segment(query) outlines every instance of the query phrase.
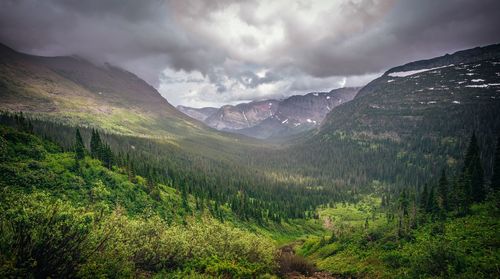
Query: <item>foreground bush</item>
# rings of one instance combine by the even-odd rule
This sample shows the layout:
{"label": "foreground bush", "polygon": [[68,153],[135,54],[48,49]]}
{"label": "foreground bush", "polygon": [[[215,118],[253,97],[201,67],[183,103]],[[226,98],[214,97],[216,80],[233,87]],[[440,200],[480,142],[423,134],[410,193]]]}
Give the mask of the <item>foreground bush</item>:
{"label": "foreground bush", "polygon": [[129,218],[119,209],[108,215],[87,209],[73,207],[58,200],[51,199],[48,195],[41,193],[26,195],[4,190],[1,197],[0,227],[1,231],[0,246],[0,277],[119,277],[131,277],[159,273],[166,274],[175,273],[179,274],[188,273],[235,277],[250,277],[272,271],[275,254],[274,244],[266,239],[209,218],[188,220],[186,225],[168,225],[156,215],[150,218]]}
{"label": "foreground bush", "polygon": [[292,247],[286,246],[281,249],[279,254],[278,261],[278,272],[277,272],[280,276],[285,277],[289,274],[293,273],[297,273],[308,276],[313,274],[316,270],[314,266],[301,256],[295,254]]}

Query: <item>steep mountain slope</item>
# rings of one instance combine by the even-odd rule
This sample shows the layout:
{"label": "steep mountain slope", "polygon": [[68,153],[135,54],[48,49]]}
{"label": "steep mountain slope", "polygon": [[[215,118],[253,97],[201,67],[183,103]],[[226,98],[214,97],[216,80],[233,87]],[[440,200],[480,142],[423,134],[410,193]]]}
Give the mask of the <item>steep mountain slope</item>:
{"label": "steep mountain slope", "polygon": [[236,130],[251,127],[259,123],[265,119],[275,114],[279,103],[277,100],[265,100],[255,102],[239,104],[235,106],[227,105],[223,106],[215,113],[206,119],[205,123],[214,128],[221,130]]}
{"label": "steep mountain slope", "polygon": [[[395,141],[407,139],[419,134],[429,137],[452,133],[465,135],[472,129],[483,130],[487,125],[497,123],[490,120],[498,120],[496,111],[499,107],[500,101],[500,44],[483,48],[476,48],[469,51],[462,51],[455,54],[428,60],[419,61],[391,69],[382,76],[364,87],[349,105],[331,113],[321,128],[321,132],[331,132],[336,129],[371,138],[389,138]],[[356,116],[354,121],[346,121],[349,117]]]}
{"label": "steep mountain slope", "polygon": [[[302,158],[318,168],[336,169],[351,165],[356,161],[371,160],[376,165],[365,164],[355,177],[347,170],[341,175],[357,179],[362,178],[366,184],[373,179],[387,179],[391,182],[414,184],[421,184],[429,174],[436,174],[442,166],[455,166],[461,154],[457,151],[464,148],[469,137],[475,131],[484,149],[483,160],[487,174],[491,172],[491,158],[493,143],[500,130],[500,48],[500,44],[468,50],[428,60],[419,61],[389,70],[384,75],[370,83],[361,90],[353,101],[331,112],[313,139],[303,146]],[[339,152],[340,147],[344,148],[343,154]]]}
{"label": "steep mountain slope", "polygon": [[112,133],[160,139],[166,142],[186,147],[192,151],[198,150],[207,156],[206,147],[217,157],[220,151],[214,146],[225,145],[229,142],[238,145],[235,150],[246,144],[253,144],[249,139],[219,132],[210,128],[178,111],[151,86],[131,73],[107,64],[98,66],[77,57],[41,57],[19,53],[0,44],[0,110],[16,112],[21,111],[38,117],[68,124],[98,127]]}
{"label": "steep mountain slope", "polygon": [[292,96],[283,100],[268,100],[239,104],[234,106],[228,105],[222,107],[214,112],[213,108],[205,108],[197,109],[180,106],[176,108],[194,118],[202,121],[213,128],[258,138],[268,138],[283,137],[309,130],[319,125],[330,111],[336,107],[353,99],[360,88],[341,88],[326,92],[318,92],[301,95]]}
{"label": "steep mountain slope", "polygon": [[[0,278],[49,277],[53,278],[82,277],[86,278],[103,277],[113,277],[126,278],[150,276],[158,273],[167,278],[191,278],[195,272],[222,278],[230,274],[237,274],[230,277],[253,277],[273,271],[275,245],[267,236],[236,228],[237,224],[230,221],[233,213],[226,207],[218,207],[219,219],[213,218],[209,212],[214,212],[213,203],[207,201],[200,207],[199,200],[176,189],[169,183],[152,182],[150,177],[142,177],[131,173],[124,167],[105,168],[100,161],[89,156],[77,158],[73,152],[63,152],[60,146],[16,126],[8,127],[0,124],[0,216],[0,242]],[[223,216],[227,219],[223,223],[219,221]]]}
{"label": "steep mountain slope", "polygon": [[360,88],[342,88],[336,89],[329,92],[322,92],[310,93],[302,96],[300,95],[292,96],[279,102],[277,110],[274,114],[258,124],[252,127],[238,130],[234,132],[257,138],[274,138],[285,137],[312,129],[319,126],[328,113],[340,105],[351,101],[357,93]]}
{"label": "steep mountain slope", "polygon": [[[0,110],[13,111],[22,111],[31,118],[36,117],[34,128],[37,134],[52,139],[70,150],[74,147],[75,126],[79,126],[84,140],[88,147],[91,136],[91,128],[98,128],[114,153],[122,155],[114,159],[125,160],[134,159],[133,171],[149,178],[153,176],[171,183],[176,188],[195,195],[200,199],[210,199],[221,204],[232,204],[239,218],[279,219],[304,217],[311,204],[321,204],[331,198],[330,189],[320,190],[304,190],[305,180],[294,180],[294,175],[280,165],[267,165],[255,159],[256,154],[268,154],[270,149],[276,149],[276,146],[240,135],[230,134],[214,130],[176,110],[151,87],[130,73],[108,66],[99,67],[80,59],[69,57],[43,58],[18,53],[3,47],[0,64]],[[12,115],[6,114],[6,119],[15,119]]]}
{"label": "steep mountain slope", "polygon": [[218,111],[218,108],[212,107],[195,108],[184,106],[179,105],[175,108],[183,113],[191,117],[200,121],[203,121]]}

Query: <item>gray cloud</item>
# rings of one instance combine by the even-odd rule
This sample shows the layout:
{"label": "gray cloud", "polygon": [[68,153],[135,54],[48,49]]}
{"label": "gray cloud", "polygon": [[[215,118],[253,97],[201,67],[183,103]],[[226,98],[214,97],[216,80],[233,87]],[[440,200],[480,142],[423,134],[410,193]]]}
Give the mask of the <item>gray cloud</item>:
{"label": "gray cloud", "polygon": [[267,72],[262,75],[264,76],[259,76],[252,71],[244,71],[246,72],[243,72],[238,76],[238,80],[247,87],[254,88],[262,84],[271,83],[281,79],[282,78],[278,75],[271,72]]}
{"label": "gray cloud", "polygon": [[493,0],[470,1],[466,0],[435,1],[431,0],[355,0],[329,1],[299,0],[295,1],[229,0],[210,1],[192,0],[106,0],[2,0],[0,4],[0,41],[18,50],[39,55],[79,55],[98,63],[109,62],[130,70],[160,89],[161,93],[175,104],[199,105],[204,104],[218,105],[237,101],[287,95],[334,88],[340,85],[359,85],[388,68],[403,63],[475,46],[500,42],[500,33],[496,30],[500,24],[500,2]]}

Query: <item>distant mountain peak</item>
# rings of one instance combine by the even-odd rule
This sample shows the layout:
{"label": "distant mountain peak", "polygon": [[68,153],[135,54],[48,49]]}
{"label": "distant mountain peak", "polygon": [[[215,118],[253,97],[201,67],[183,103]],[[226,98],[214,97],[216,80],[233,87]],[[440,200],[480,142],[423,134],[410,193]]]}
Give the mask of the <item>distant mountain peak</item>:
{"label": "distant mountain peak", "polygon": [[220,130],[244,134],[248,136],[259,138],[279,137],[283,137],[311,129],[320,125],[326,115],[336,107],[351,100],[356,94],[359,88],[340,88],[325,92],[313,92],[303,95],[294,95],[281,100],[272,99],[255,101],[233,105],[224,105],[218,109],[210,108],[197,109],[180,106],[176,107],[181,111],[194,118],[204,122],[209,126]]}

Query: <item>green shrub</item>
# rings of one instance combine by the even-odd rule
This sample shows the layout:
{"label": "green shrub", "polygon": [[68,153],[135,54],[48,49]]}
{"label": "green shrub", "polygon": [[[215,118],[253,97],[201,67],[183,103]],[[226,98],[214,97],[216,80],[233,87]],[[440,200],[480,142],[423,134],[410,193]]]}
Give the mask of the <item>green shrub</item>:
{"label": "green shrub", "polygon": [[59,201],[48,202],[48,196],[44,194],[37,194],[28,196],[18,195],[3,200],[3,206],[0,214],[2,238],[1,237],[2,257],[3,261],[1,271],[3,276],[24,277],[28,274],[35,274],[40,278],[51,277],[67,277],[75,273],[79,266],[85,262],[92,248],[90,237],[94,224],[94,215],[81,210],[72,208]]}
{"label": "green shrub", "polygon": [[303,275],[309,276],[313,274],[316,269],[313,264],[312,264],[302,257],[292,252],[283,252],[279,254],[278,262],[278,266],[277,275],[284,276],[292,272],[297,272]]}

